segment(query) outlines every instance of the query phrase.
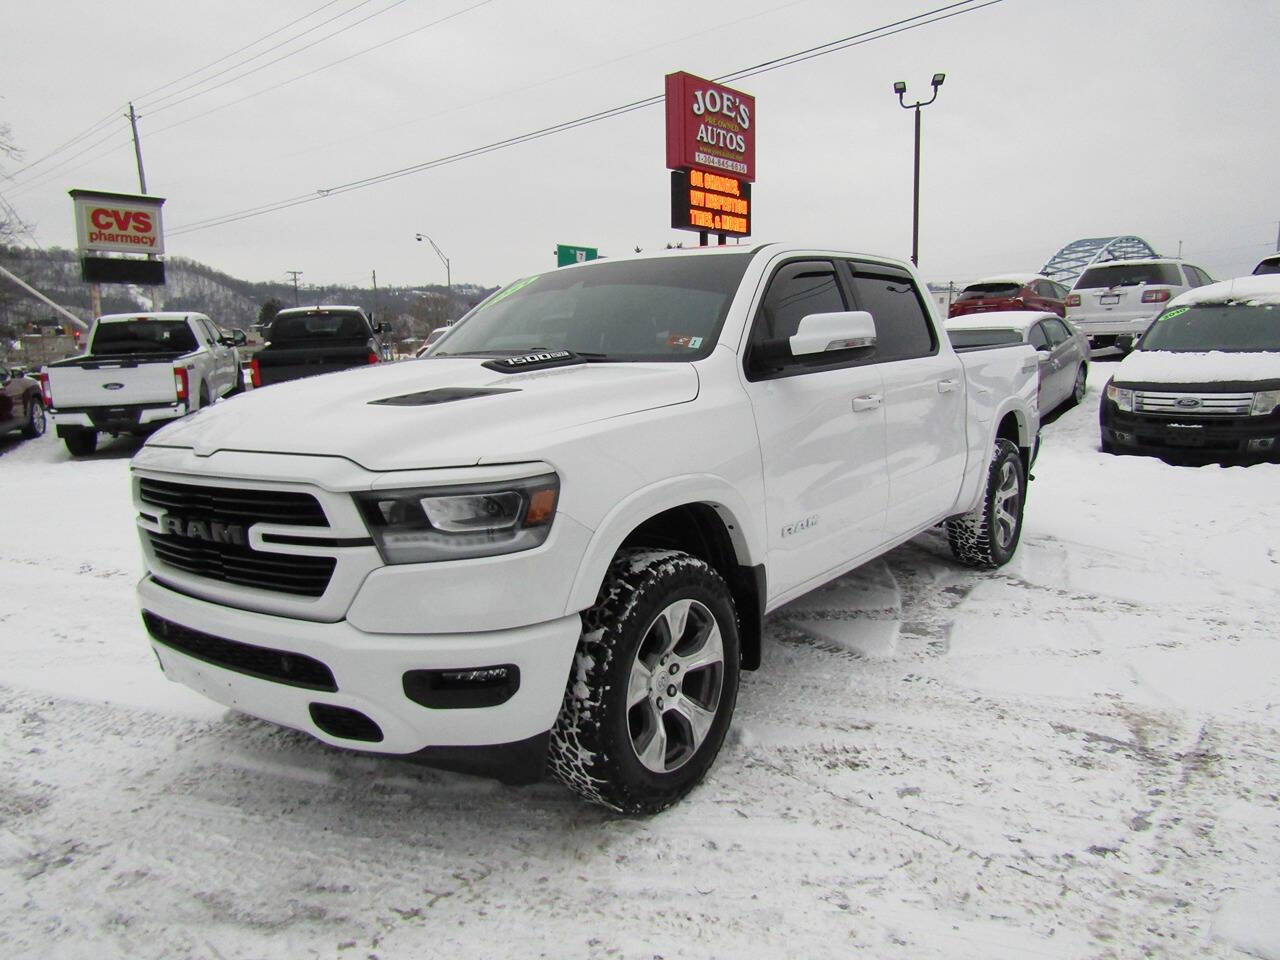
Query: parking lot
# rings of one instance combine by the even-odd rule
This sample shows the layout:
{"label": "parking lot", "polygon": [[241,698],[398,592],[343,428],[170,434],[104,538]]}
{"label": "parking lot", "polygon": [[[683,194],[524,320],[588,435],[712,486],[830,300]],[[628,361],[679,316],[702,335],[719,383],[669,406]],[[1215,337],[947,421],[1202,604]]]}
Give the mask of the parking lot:
{"label": "parking lot", "polygon": [[1046,424],[1020,551],[1006,568],[980,573],[956,566],[940,533],[928,533],[771,616],[763,670],[745,676],[731,739],[705,783],[678,807],[650,819],[623,819],[581,804],[553,782],[523,789],[330,749],[298,734],[228,712],[162,679],[137,616],[132,586],[142,571],[127,487],[128,444],[119,441],[74,464],[56,438],[0,441],[8,520],[0,556],[6,662],[0,718],[0,952],[13,957],[366,957],[527,955],[599,957],[1221,957],[1278,955],[1280,828],[1274,771],[1280,758],[1280,656],[1276,649],[1280,466],[1186,468],[1098,452],[1097,399],[1110,363],[1091,369],[1086,402]]}

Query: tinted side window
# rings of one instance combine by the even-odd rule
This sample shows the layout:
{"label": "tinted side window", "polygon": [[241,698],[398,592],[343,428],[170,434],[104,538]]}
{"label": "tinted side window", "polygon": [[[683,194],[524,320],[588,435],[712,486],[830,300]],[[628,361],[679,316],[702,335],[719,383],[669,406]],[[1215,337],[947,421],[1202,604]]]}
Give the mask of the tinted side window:
{"label": "tinted side window", "polygon": [[806,316],[817,313],[840,312],[848,310],[833,264],[828,261],[793,261],[780,267],[772,277],[755,319],[748,348],[747,365],[750,377],[771,376],[816,367],[826,367],[848,363],[851,358],[848,352],[831,352],[803,357],[777,357],[764,361],[758,347],[765,341],[786,339],[796,334],[800,321]]}
{"label": "tinted side window", "polygon": [[867,264],[851,263],[855,309],[869,311],[874,318],[877,336],[874,358],[878,363],[927,356],[936,352],[938,345],[919,293],[908,275],[893,268]]}
{"label": "tinted side window", "polygon": [[1052,285],[1047,281],[1036,281],[1034,285],[1034,290],[1037,296],[1048,298],[1055,298],[1055,294]]}
{"label": "tinted side window", "polygon": [[1028,342],[1038,350],[1049,346],[1049,341],[1043,328],[1043,324],[1037,323],[1030,329],[1028,337]]}
{"label": "tinted side window", "polygon": [[1069,339],[1069,334],[1065,326],[1059,320],[1053,319],[1045,319],[1042,324],[1048,336],[1050,343],[1055,346],[1059,345]]}

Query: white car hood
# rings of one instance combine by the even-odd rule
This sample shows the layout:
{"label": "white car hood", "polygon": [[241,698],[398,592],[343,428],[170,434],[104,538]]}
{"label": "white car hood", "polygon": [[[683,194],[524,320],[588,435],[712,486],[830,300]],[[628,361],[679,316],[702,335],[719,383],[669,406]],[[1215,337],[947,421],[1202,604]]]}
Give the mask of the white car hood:
{"label": "white car hood", "polygon": [[1125,357],[1114,371],[1113,380],[1117,383],[1175,383],[1179,384],[1260,381],[1280,379],[1280,352],[1182,352],[1137,350]]}
{"label": "white car hood", "polygon": [[[201,457],[225,450],[345,457],[371,471],[412,470],[534,458],[553,433],[604,420],[694,400],[700,387],[697,372],[690,363],[590,363],[509,374],[484,368],[479,358],[438,358],[377,365],[268,386],[216,404],[154,434],[147,445],[193,449]],[[509,391],[449,398],[470,388]]]}

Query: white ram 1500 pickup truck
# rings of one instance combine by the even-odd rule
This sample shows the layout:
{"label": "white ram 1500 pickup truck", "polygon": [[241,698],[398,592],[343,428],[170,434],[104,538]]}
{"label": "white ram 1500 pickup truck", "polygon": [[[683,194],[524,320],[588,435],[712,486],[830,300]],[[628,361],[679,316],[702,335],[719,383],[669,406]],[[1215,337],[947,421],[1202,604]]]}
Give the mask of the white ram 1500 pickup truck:
{"label": "white ram 1500 pickup truck", "polygon": [[1028,345],[954,353],[911,265],[879,256],[766,244],[590,262],[516,281],[468,313],[424,359],[310,378],[238,397],[157,432],[133,460],[133,488],[147,573],[137,588],[144,620],[166,676],[235,709],[307,732],[332,745],[403,755],[521,782],[549,769],[586,798],[626,812],[657,811],[682,797],[711,766],[731,722],[741,670],[759,667],[765,613],[942,522],[961,562],[998,567],[1018,545],[1028,473],[1038,439],[1037,361]]}
{"label": "white ram 1500 pickup truck", "polygon": [[241,392],[243,385],[236,346],[246,343],[242,330],[226,335],[204,314],[174,311],[131,314],[115,314],[98,317],[89,333],[85,354],[48,364],[40,376],[46,404],[58,434],[74,457],[94,452],[100,433],[145,435],[224,396]]}

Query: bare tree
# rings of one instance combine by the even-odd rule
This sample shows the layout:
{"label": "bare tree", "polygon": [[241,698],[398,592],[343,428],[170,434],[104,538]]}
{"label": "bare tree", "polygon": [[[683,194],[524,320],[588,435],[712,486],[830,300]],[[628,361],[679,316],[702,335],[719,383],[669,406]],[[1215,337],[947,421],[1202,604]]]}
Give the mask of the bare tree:
{"label": "bare tree", "polygon": [[[30,228],[19,218],[17,213],[0,192],[0,243],[11,243],[19,232],[25,232]],[[0,123],[0,186],[2,186],[5,178],[5,161],[16,162],[21,158],[21,151],[13,142],[11,130],[8,124]]]}

